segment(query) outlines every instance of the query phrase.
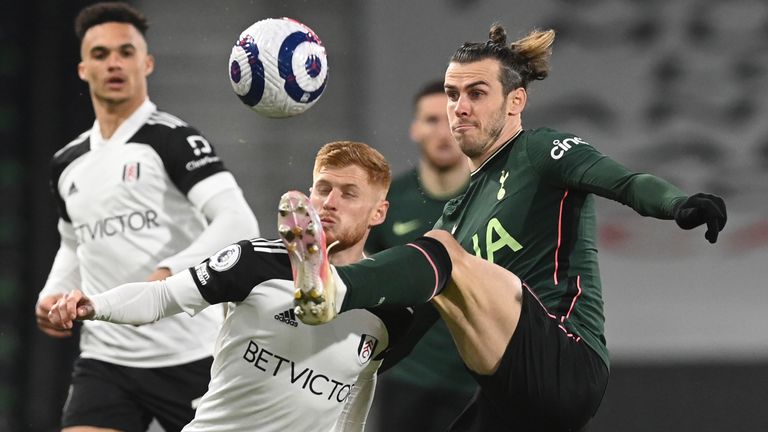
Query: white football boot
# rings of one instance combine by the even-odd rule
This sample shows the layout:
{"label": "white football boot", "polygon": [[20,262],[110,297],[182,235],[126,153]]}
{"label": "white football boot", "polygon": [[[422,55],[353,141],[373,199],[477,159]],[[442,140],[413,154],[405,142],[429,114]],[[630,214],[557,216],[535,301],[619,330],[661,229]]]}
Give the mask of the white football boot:
{"label": "white football boot", "polygon": [[294,295],[295,313],[304,324],[316,325],[328,322],[336,316],[336,287],[328,259],[325,234],[317,212],[312,206],[307,196],[298,191],[288,191],[281,197],[278,210],[278,232],[288,252],[296,290]]}

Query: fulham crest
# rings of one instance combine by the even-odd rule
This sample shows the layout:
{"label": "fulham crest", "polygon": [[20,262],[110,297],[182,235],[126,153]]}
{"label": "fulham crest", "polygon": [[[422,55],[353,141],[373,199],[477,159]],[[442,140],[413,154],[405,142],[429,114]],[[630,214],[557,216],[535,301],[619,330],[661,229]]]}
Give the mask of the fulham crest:
{"label": "fulham crest", "polygon": [[378,341],[375,337],[366,334],[362,334],[361,337],[360,342],[357,349],[358,359],[361,365],[363,365],[369,362],[375,351]]}

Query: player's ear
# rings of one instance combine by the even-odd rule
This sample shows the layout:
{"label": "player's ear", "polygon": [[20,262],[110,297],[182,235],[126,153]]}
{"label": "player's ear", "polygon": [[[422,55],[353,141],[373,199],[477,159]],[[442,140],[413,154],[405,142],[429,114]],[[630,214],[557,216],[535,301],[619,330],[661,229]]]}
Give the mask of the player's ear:
{"label": "player's ear", "polygon": [[386,218],[387,212],[389,207],[389,203],[386,199],[379,201],[374,210],[369,221],[369,227],[371,227],[382,224]]}
{"label": "player's ear", "polygon": [[410,126],[409,132],[410,138],[412,142],[420,142],[420,133],[419,135],[417,120],[414,118],[411,123]]}
{"label": "player's ear", "polygon": [[527,91],[523,87],[519,87],[511,91],[507,96],[507,112],[508,116],[512,116],[521,114],[525,107],[527,102]]}
{"label": "player's ear", "polygon": [[151,54],[146,55],[145,64],[145,76],[149,75],[153,72],[154,68],[155,59],[154,58]]}
{"label": "player's ear", "polygon": [[87,81],[85,71],[85,66],[83,62],[82,61],[78,63],[77,70],[79,78],[83,81]]}

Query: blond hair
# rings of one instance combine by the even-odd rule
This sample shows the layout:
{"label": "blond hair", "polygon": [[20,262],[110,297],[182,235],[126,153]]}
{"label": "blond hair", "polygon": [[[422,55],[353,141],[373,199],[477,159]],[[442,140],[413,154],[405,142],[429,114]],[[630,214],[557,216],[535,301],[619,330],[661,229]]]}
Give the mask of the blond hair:
{"label": "blond hair", "polygon": [[363,169],[367,173],[369,181],[373,184],[382,187],[385,191],[388,190],[391,182],[391,171],[390,166],[382,154],[375,149],[364,143],[351,141],[336,141],[325,144],[318,152],[315,160],[314,173],[325,167],[332,168],[344,168],[348,166],[357,166]]}

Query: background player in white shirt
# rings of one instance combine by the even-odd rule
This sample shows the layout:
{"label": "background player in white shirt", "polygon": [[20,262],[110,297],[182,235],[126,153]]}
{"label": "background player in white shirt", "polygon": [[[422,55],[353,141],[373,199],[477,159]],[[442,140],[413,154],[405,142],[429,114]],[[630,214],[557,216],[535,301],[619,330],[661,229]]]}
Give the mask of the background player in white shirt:
{"label": "background player in white shirt", "polygon": [[[61,244],[36,307],[38,327],[52,337],[69,337],[72,331],[51,325],[47,317],[50,306],[65,293],[77,288],[91,295],[133,280],[159,280],[193,265],[231,241],[258,235],[258,224],[233,176],[225,168],[209,142],[198,131],[174,116],[160,111],[148,100],[147,79],[155,64],[144,37],[148,24],[141,13],[122,3],[99,3],[83,9],[75,21],[75,30],[81,42],[80,78],[88,83],[96,119],[92,127],[58,152],[53,157],[51,187],[59,208]],[[193,318],[181,315],[150,326],[139,327],[92,322],[83,325],[80,342],[81,354],[75,365],[70,390],[61,422],[66,432],[115,430],[132,431],[145,430],[153,417],[168,431],[178,430],[193,418],[195,401],[206,391],[215,338],[224,311],[212,309]]]}
{"label": "background player in white shirt", "polygon": [[[202,263],[163,281],[126,284],[101,294],[86,297],[81,291],[73,291],[55,304],[50,315],[54,323],[71,329],[73,319],[93,319],[134,324],[153,322],[177,313],[198,314],[212,304],[232,302],[218,339],[209,390],[202,399],[194,419],[184,431],[326,431],[333,430],[358,431],[363,429],[375,386],[376,371],[386,351],[400,339],[411,322],[411,311],[407,309],[372,309],[343,314],[327,326],[305,325],[295,317],[293,302],[295,289],[287,250],[280,240],[251,239],[227,246]],[[341,265],[364,259],[363,248],[371,227],[380,224],[385,218],[388,207],[386,196],[390,182],[390,167],[381,154],[365,144],[344,141],[327,144],[317,154],[309,203],[302,194],[288,192],[280,202],[281,231],[291,230],[293,216],[303,217],[302,209],[311,204],[320,215],[313,223],[323,227],[327,236],[330,262]]]}

